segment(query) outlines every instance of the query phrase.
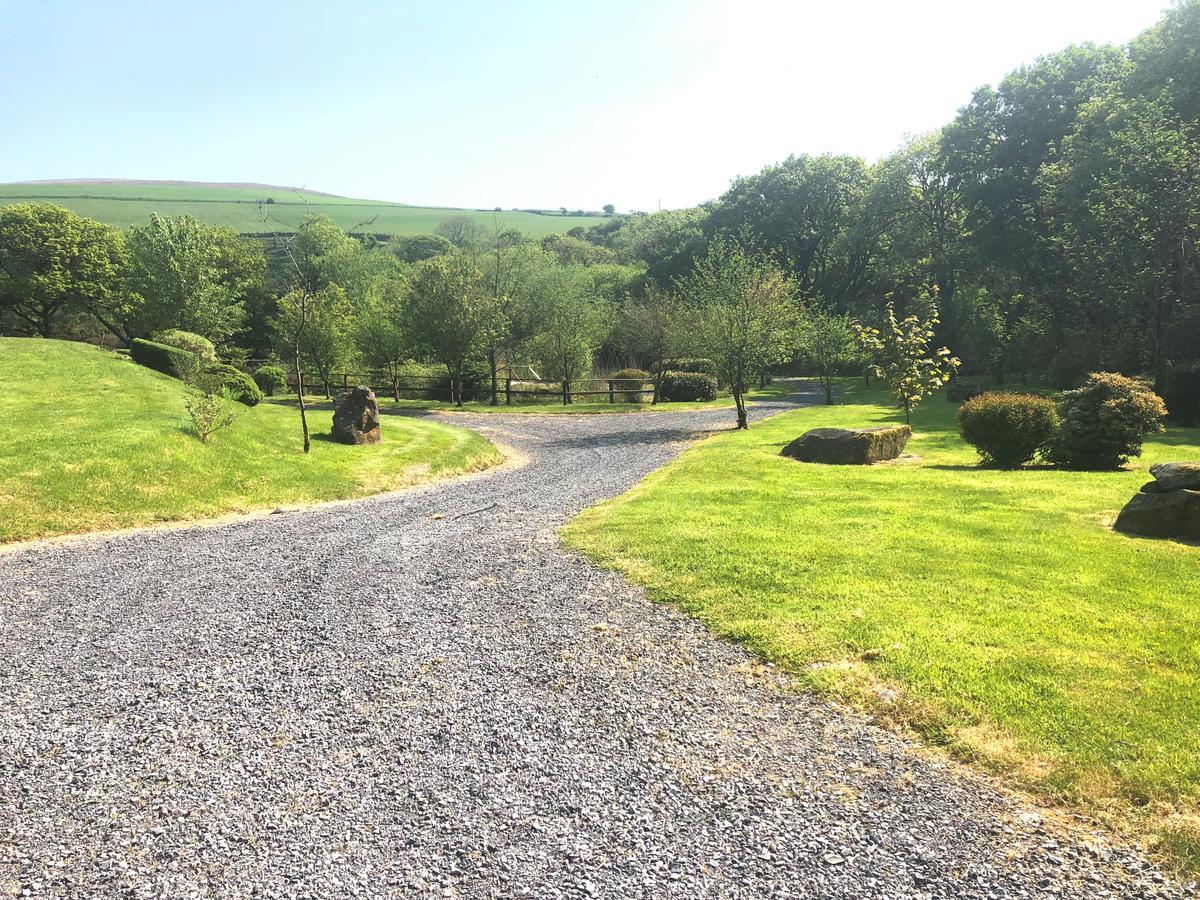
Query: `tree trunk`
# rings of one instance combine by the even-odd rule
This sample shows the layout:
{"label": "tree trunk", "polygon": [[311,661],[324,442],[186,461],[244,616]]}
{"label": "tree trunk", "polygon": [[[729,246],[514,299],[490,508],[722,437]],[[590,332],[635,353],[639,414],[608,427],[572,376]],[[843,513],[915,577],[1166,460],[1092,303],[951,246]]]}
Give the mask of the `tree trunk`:
{"label": "tree trunk", "polygon": [[826,405],[833,405],[833,386],[832,379],[829,375],[822,378],[822,384],[826,397]]}
{"label": "tree trunk", "polygon": [[745,387],[742,379],[738,378],[733,382],[732,389],[734,399],[737,413],[737,429],[748,429],[748,425],[744,393]]}
{"label": "tree trunk", "polygon": [[496,353],[494,349],[489,349],[487,355],[490,369],[491,391],[491,398],[490,402],[492,406],[498,406],[498,388],[497,365]]}
{"label": "tree trunk", "polygon": [[456,373],[452,378],[452,393],[456,407],[460,408],[463,406],[462,391],[461,374]]}
{"label": "tree trunk", "polygon": [[301,365],[301,356],[298,346],[295,355],[295,363],[297,382],[297,396],[301,419],[303,440],[303,453],[310,453],[310,436],[307,423],[303,379]]}

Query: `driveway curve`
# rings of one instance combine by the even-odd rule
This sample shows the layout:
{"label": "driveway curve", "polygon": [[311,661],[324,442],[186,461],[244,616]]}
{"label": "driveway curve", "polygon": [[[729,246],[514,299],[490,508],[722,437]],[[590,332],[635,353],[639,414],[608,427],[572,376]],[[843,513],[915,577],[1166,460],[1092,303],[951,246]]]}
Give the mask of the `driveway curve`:
{"label": "driveway curve", "polygon": [[[216,526],[160,530],[30,547],[0,556],[0,895],[94,897],[1150,897],[1191,895],[1135,852],[1099,837],[1053,828],[984,778],[923,754],[902,739],[803,692],[676,611],[649,603],[640,590],[559,548],[555,529],[578,510],[624,490],[675,455],[695,434],[729,427],[731,411],[598,416],[456,415],[448,421],[477,429],[526,455],[526,465],[409,492]],[[755,418],[816,398],[806,391],[752,409]]]}

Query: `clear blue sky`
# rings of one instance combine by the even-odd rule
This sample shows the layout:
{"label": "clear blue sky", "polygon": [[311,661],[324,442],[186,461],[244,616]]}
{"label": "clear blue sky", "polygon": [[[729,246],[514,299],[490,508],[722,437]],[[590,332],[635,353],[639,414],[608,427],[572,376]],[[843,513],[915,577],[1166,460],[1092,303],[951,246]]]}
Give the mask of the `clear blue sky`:
{"label": "clear blue sky", "polygon": [[947,122],[977,84],[997,81],[1006,71],[1075,41],[1125,41],[1157,19],[1165,0],[878,0],[542,0],[498,2],[175,2],[0,0],[0,110],[0,181],[79,177],[254,181],[426,205],[656,208],[690,205],[719,195],[732,179],[792,153],[838,151],[876,158],[915,134]]}

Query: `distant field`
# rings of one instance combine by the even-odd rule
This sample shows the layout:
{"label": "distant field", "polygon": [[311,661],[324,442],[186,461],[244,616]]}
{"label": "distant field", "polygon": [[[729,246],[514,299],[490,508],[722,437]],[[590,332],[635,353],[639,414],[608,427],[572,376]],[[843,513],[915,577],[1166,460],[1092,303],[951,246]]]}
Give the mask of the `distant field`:
{"label": "distant field", "polygon": [[[596,224],[599,217],[578,217],[507,211],[499,212],[411,206],[397,203],[347,198],[305,191],[302,197],[291,188],[271,186],[232,186],[180,183],[62,183],[0,184],[0,206],[33,200],[51,202],[67,207],[85,216],[123,228],[147,222],[152,213],[175,216],[187,214],[209,223],[227,226],[244,233],[294,229],[308,212],[326,213],[345,229],[359,229],[381,234],[431,233],[439,223],[452,216],[467,215],[490,227],[494,223],[537,237]],[[271,224],[263,224],[259,202],[273,199],[265,208]]]}

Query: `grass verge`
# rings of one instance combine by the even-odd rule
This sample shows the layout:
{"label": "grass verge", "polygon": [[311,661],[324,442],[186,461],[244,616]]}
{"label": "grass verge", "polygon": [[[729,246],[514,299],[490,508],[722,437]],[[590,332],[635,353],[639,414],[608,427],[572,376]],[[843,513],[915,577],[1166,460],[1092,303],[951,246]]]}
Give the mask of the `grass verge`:
{"label": "grass verge", "polygon": [[315,440],[311,454],[302,454],[296,411],[267,403],[251,409],[235,403],[236,422],[203,444],[186,430],[183,384],[112,353],[80,343],[24,338],[0,338],[0,533],[0,543],[70,533],[128,527],[218,515],[280,505],[347,499],[394,489],[446,475],[481,469],[501,461],[501,454],[485,439],[467,430],[415,418],[388,418],[380,445],[353,447],[327,440],[329,420],[324,414],[309,417]]}
{"label": "grass verge", "polygon": [[1200,868],[1200,552],[1200,546],[1117,535],[1108,525],[1158,461],[1200,458],[1200,430],[1176,428],[1147,442],[1144,456],[1119,473],[1079,473],[1037,467],[1007,473],[977,468],[977,455],[957,434],[954,405],[935,395],[914,414],[911,459],[867,468],[808,465],[780,457],[781,446],[811,427],[876,425],[901,419],[880,394],[848,384],[845,405],[808,408],[705,441],[625,495],[588,510],[563,529],[566,543],[646,586],[655,600],[676,603],[711,628],[791,670],[800,683],[864,706],[880,718],[996,770],[1046,799],[1073,805],[1149,837],[1191,871]]}

